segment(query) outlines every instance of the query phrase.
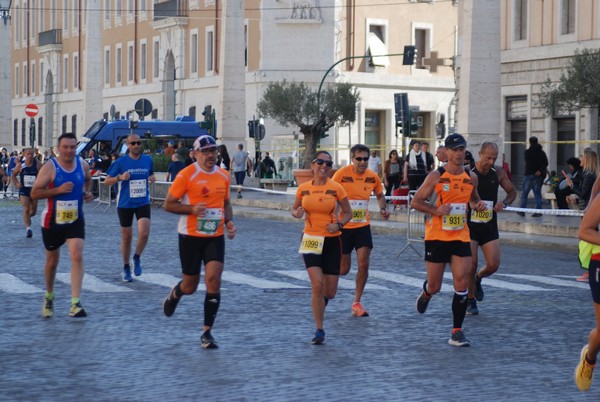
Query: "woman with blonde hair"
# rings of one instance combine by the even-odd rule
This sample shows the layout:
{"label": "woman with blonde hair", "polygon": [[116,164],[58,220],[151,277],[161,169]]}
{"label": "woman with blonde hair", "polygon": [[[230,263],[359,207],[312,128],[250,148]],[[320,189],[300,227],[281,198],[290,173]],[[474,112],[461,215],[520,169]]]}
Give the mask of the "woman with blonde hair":
{"label": "woman with blonde hair", "polygon": [[582,172],[582,176],[578,186],[574,185],[573,181],[569,178],[566,179],[566,184],[572,188],[572,194],[568,195],[566,199],[568,204],[578,204],[578,208],[582,210],[586,207],[589,201],[594,183],[600,172],[600,166],[597,153],[590,149],[586,149],[581,159]]}

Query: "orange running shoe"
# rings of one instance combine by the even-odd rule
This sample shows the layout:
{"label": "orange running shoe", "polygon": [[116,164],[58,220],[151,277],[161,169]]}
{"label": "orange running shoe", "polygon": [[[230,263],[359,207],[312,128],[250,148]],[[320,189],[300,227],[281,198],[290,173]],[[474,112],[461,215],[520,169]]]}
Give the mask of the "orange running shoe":
{"label": "orange running shoe", "polygon": [[588,282],[589,278],[589,272],[587,271],[585,271],[581,276],[576,278],[577,281],[580,282]]}
{"label": "orange running shoe", "polygon": [[359,317],[367,317],[370,315],[369,314],[363,307],[360,303],[361,302],[354,302],[352,306],[352,316]]}

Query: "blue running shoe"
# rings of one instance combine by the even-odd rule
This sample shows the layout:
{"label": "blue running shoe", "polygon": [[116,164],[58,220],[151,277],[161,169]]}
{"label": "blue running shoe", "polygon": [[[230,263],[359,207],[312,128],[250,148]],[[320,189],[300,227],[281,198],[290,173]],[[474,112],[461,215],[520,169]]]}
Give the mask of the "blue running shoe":
{"label": "blue running shoe", "polygon": [[123,282],[132,282],[133,280],[132,276],[131,275],[131,269],[127,267],[123,269]]}
{"label": "blue running shoe", "polygon": [[134,257],[133,259],[134,267],[134,272],[135,276],[141,276],[142,274],[142,270],[141,261],[139,257],[137,258]]}
{"label": "blue running shoe", "polygon": [[320,345],[325,343],[325,331],[322,329],[317,329],[315,335],[313,339],[312,337],[312,344],[316,345]]}

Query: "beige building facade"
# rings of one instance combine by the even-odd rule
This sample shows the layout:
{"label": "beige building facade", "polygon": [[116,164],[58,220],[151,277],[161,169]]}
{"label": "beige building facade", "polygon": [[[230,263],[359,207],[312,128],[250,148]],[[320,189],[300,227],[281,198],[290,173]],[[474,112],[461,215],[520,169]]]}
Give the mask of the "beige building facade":
{"label": "beige building facade", "polygon": [[[228,118],[220,109],[221,65],[228,55],[222,54],[223,0],[13,0],[11,33],[12,55],[12,115],[9,134],[2,132],[0,143],[12,149],[28,145],[30,120],[24,113],[26,104],[35,103],[40,111],[35,118],[37,147],[48,148],[62,132],[75,132],[80,138],[95,120],[127,117],[133,113],[135,101],[144,97],[153,104],[152,113],[146,119],[171,120],[180,115],[191,115],[202,121],[201,112],[207,104],[216,108],[217,120]],[[355,57],[334,67],[325,79],[325,83],[351,82],[361,94],[357,120],[349,127],[334,127],[320,145],[333,151],[339,164],[347,163],[349,146],[357,142],[366,143],[386,154],[393,148],[402,148],[403,138],[396,127],[394,93],[407,93],[418,129],[415,136],[429,140],[435,147],[437,122],[443,119],[447,127],[453,126],[455,84],[452,63],[456,54],[458,14],[457,2],[429,0],[383,0],[374,5],[354,0],[249,0],[243,2],[244,68],[246,120],[252,119],[259,99],[269,83],[283,80],[305,82],[316,89],[330,66],[347,57]],[[296,127],[280,127],[266,120],[267,134],[260,147],[282,158],[296,155],[302,139],[295,136]],[[404,66],[402,56],[370,57],[385,54],[402,54],[405,45],[415,45],[420,53],[415,66]],[[231,133],[218,132],[217,136],[226,143]],[[252,152],[255,146],[246,133],[247,149]]]}
{"label": "beige building facade", "polygon": [[598,111],[586,109],[571,113],[557,111],[548,116],[537,101],[543,83],[548,79],[557,83],[576,51],[586,48],[593,49],[600,47],[600,0],[502,0],[502,35],[501,39],[502,81],[502,132],[505,142],[504,151],[518,182],[524,170],[523,153],[526,147],[525,143],[530,136],[537,136],[549,156],[549,170],[567,170],[566,159],[582,154],[584,148],[589,146],[598,151]]}

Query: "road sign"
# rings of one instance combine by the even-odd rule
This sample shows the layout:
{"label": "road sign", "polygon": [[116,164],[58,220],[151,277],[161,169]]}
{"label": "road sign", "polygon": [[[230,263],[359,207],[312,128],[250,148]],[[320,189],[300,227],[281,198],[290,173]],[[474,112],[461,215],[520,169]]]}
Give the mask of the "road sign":
{"label": "road sign", "polygon": [[25,106],[25,111],[26,115],[32,118],[36,116],[38,114],[39,110],[38,106],[36,104],[30,103]]}

